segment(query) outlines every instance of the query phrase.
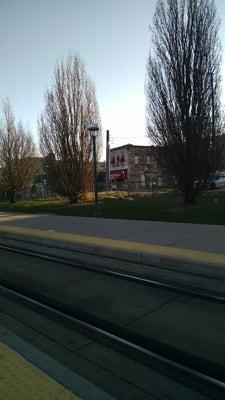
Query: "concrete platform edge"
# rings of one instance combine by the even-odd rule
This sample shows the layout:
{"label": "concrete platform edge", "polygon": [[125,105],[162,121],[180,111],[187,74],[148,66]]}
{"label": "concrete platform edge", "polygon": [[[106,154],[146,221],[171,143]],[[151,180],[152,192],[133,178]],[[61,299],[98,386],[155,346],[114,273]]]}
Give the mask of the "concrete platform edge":
{"label": "concrete platform edge", "polygon": [[26,342],[22,339],[10,331],[6,328],[0,325],[0,337],[1,341],[18,353],[28,361],[37,367],[42,371],[55,380],[61,384],[66,388],[74,393],[84,400],[91,400],[94,398],[101,400],[116,400],[112,396],[106,393],[85,379],[69,369],[65,366],[45,353]]}
{"label": "concrete platform edge", "polygon": [[67,250],[101,257],[105,257],[113,260],[117,260],[153,266],[163,269],[170,270],[174,272],[185,273],[203,276],[208,278],[225,279],[225,262],[220,264],[208,262],[201,263],[201,262],[193,260],[194,261],[187,260],[181,257],[166,256],[159,253],[158,254],[147,252],[127,250],[122,250],[115,247],[108,247],[105,245],[92,245],[66,240],[60,240],[37,236],[33,236],[25,234],[17,234],[9,232],[2,232],[0,227],[0,238],[14,240],[18,242],[25,242],[36,245],[42,245],[46,247],[55,247],[62,250]]}

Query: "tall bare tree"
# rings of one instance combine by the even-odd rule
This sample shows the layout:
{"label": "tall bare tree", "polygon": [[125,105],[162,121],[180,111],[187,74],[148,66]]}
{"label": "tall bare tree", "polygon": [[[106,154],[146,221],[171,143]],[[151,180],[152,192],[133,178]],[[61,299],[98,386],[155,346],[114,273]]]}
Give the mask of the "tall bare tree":
{"label": "tall bare tree", "polygon": [[221,53],[218,35],[219,22],[217,17],[215,5],[213,0],[159,0],[155,11],[152,29],[152,48],[147,65],[146,93],[147,101],[147,131],[150,138],[161,150],[164,162],[170,169],[183,193],[185,202],[194,203],[198,194],[208,183],[213,173],[220,168],[222,159],[224,155],[224,139],[220,106],[220,69]]}
{"label": "tall bare tree", "polygon": [[3,117],[0,126],[0,187],[7,192],[10,202],[15,202],[15,194],[22,191],[25,185],[30,182],[36,170],[35,155],[35,147],[31,136],[29,132],[27,132],[23,126],[22,121],[16,124],[15,119],[8,100],[3,101]]}
{"label": "tall bare tree", "polygon": [[[62,59],[57,62],[51,88],[47,90],[45,98],[45,106],[44,111],[39,121],[40,146],[42,155],[44,156],[47,162],[47,169],[55,184],[59,193],[69,198],[71,203],[77,202],[79,197],[85,192],[90,182],[92,174],[92,140],[86,126],[88,123],[95,122],[100,123],[99,111],[95,93],[95,87],[93,82],[86,73],[83,62],[78,55],[70,55],[66,61]],[[101,132],[97,140],[98,153],[101,145]]]}

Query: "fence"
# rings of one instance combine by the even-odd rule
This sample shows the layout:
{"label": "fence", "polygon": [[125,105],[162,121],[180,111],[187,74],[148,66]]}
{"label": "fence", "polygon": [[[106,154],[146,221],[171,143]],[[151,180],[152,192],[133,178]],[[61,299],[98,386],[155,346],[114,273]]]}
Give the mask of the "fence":
{"label": "fence", "polygon": [[[114,181],[110,182],[109,186],[108,191],[120,191],[127,192],[128,197],[139,193],[153,195],[172,188],[174,187],[171,182],[165,180],[159,179],[156,181],[152,180],[147,182],[138,180],[136,181],[125,181],[127,182],[119,181]],[[16,193],[15,200],[23,200],[38,199],[52,197],[59,195],[57,193],[52,191],[46,184],[38,183],[34,185],[31,184],[26,186],[21,193]],[[105,182],[97,182],[98,192],[104,192],[107,190]],[[7,192],[0,192],[0,201],[4,201],[7,200]],[[88,192],[94,192],[94,184],[89,188]]]}
{"label": "fence", "polygon": [[[49,197],[57,196],[57,193],[54,192],[47,187],[47,185],[42,184],[38,184],[34,185],[30,184],[31,185],[26,185],[26,187],[20,192],[16,192],[15,197],[15,201],[24,200],[37,199]],[[7,201],[8,199],[8,195],[6,191],[0,191],[0,201]]]}
{"label": "fence", "polygon": [[153,192],[159,190],[170,189],[174,187],[174,185],[170,182],[166,180],[159,179],[157,180],[153,180],[149,182],[141,181],[140,180],[136,181],[131,181],[123,182],[117,181],[111,182],[110,189],[113,190],[123,191],[132,192]]}

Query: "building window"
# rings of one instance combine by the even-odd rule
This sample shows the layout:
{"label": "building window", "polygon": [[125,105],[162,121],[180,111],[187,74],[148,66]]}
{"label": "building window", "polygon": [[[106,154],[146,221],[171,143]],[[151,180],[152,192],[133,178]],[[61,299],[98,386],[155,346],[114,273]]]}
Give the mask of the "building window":
{"label": "building window", "polygon": [[124,153],[122,153],[120,160],[121,161],[121,165],[124,165],[125,164],[125,160]]}
{"label": "building window", "polygon": [[150,156],[147,156],[147,165],[150,165]]}
{"label": "building window", "polygon": [[135,160],[135,165],[138,165],[139,161],[139,159],[138,155],[135,155],[135,159],[134,162]]}
{"label": "building window", "polygon": [[141,186],[144,187],[145,187],[145,174],[142,174],[141,177]]}

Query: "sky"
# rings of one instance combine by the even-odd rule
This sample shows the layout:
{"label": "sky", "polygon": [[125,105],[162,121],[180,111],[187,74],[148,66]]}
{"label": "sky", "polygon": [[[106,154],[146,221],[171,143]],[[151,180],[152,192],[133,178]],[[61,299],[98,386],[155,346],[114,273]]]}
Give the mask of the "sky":
{"label": "sky", "polygon": [[[157,1],[152,0],[0,0],[0,103],[4,97],[8,97],[14,111],[16,118],[21,119],[34,135],[36,143],[38,143],[37,120],[44,106],[44,94],[48,85],[50,85],[57,57],[66,57],[71,53],[79,53],[84,61],[88,73],[95,82],[104,133],[106,129],[110,129],[110,146],[114,147],[129,143],[143,145],[150,144],[145,132],[145,105],[144,84],[147,60],[151,43],[151,36],[149,29]],[[220,36],[224,53],[225,39],[225,0],[216,0],[217,9],[221,20]],[[225,61],[222,65],[222,102],[225,103]],[[104,159],[104,148],[102,156]]]}

